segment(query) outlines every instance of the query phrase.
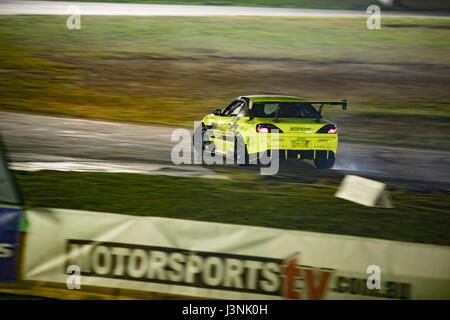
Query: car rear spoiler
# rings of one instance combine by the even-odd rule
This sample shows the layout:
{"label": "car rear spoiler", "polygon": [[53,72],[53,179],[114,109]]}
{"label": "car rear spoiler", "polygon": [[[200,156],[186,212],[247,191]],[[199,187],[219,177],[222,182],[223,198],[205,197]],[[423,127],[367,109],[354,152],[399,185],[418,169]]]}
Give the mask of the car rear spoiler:
{"label": "car rear spoiler", "polygon": [[343,110],[346,110],[347,108],[347,100],[341,100],[339,101],[302,101],[302,103],[307,103],[316,104],[327,105],[325,104],[332,105],[341,105]]}
{"label": "car rear spoiler", "polygon": [[[347,100],[341,100],[339,101],[298,101],[298,103],[303,104],[309,103],[310,104],[320,104],[319,110],[317,115],[316,122],[320,122],[320,120],[322,117],[321,115],[323,107],[325,104],[330,105],[341,105],[343,110],[347,110]],[[280,110],[280,104],[278,104],[274,120],[274,122],[278,122],[278,118]],[[251,115],[250,119],[254,118]]]}
{"label": "car rear spoiler", "polygon": [[343,110],[346,110],[347,108],[347,100],[342,100],[340,101],[301,101],[304,103],[316,104],[320,104],[319,110],[318,111],[318,115],[316,119],[316,122],[319,123],[322,117],[321,115],[323,107],[325,104],[332,105],[341,105]]}

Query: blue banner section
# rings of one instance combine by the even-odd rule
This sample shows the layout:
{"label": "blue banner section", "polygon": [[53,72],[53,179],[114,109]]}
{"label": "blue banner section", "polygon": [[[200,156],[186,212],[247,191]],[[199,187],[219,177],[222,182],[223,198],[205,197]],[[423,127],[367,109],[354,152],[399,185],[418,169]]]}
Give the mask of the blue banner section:
{"label": "blue banner section", "polygon": [[0,207],[0,282],[13,282],[16,280],[17,262],[17,250],[19,239],[19,229],[21,218],[22,210],[13,208],[4,208]]}

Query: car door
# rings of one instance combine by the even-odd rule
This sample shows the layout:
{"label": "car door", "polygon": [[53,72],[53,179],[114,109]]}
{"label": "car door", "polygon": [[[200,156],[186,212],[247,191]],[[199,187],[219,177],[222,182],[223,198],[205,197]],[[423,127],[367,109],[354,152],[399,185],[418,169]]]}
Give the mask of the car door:
{"label": "car door", "polygon": [[225,118],[222,125],[222,135],[224,138],[225,152],[230,153],[234,152],[234,139],[235,133],[239,120],[245,112],[245,110],[248,110],[247,105],[245,101],[239,99],[235,101],[233,105],[225,115],[226,120]]}
{"label": "car door", "polygon": [[227,149],[231,148],[234,150],[233,138],[234,136],[234,130],[236,127],[237,122],[240,116],[242,116],[242,110],[249,110],[245,101],[241,99],[237,99],[232,102],[222,111],[221,115],[215,116],[214,117],[213,121],[210,122],[216,148],[216,152],[227,153]]}
{"label": "car door", "polygon": [[235,100],[225,107],[221,114],[214,117],[213,121],[210,122],[212,133],[214,137],[216,147],[216,151],[221,152],[226,152],[226,133],[229,126],[230,114],[235,108],[239,102]]}

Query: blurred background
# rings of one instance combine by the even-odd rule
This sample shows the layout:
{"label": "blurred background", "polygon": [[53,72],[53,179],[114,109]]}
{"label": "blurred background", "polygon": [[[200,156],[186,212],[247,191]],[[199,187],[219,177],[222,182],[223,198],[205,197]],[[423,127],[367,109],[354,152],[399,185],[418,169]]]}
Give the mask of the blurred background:
{"label": "blurred background", "polygon": [[[161,165],[156,175],[65,171],[29,171],[16,168],[14,172],[28,206],[46,206],[255,225],[446,245],[450,244],[449,188],[450,52],[450,1],[397,0],[393,1],[321,0],[155,1],[151,0],[115,1],[110,2],[244,6],[338,10],[358,10],[359,17],[324,16],[319,12],[310,17],[238,16],[105,16],[81,15],[81,30],[66,28],[67,15],[0,15],[0,127],[13,163],[53,161],[72,163],[73,159],[121,161],[132,167],[138,163]],[[220,166],[203,166],[224,179],[207,179],[164,175],[165,163],[170,162],[170,133],[176,126],[189,128],[215,108],[222,108],[236,97],[247,94],[271,94],[299,96],[311,100],[349,100],[348,111],[326,108],[324,117],[338,124],[344,161],[334,170],[314,170],[311,166],[288,163],[277,176],[261,177],[257,169]],[[334,193],[346,171],[355,171],[387,183],[395,204],[393,209],[366,208],[334,197]],[[366,9],[372,3],[381,7],[381,29],[368,31]],[[111,121],[115,123],[72,121],[66,117]],[[252,196],[242,203],[242,196],[252,189]],[[216,205],[206,208],[204,204],[213,199]],[[56,120],[41,115],[66,116]],[[15,4],[10,1],[2,1],[0,7]],[[395,17],[382,14],[409,12]]]}
{"label": "blurred background", "polygon": [[[341,138],[359,141],[449,149],[448,139],[449,29],[448,19],[422,18],[382,18],[381,30],[367,30],[365,18],[283,17],[158,17],[82,16],[80,30],[68,30],[65,26],[67,16],[0,16],[2,50],[0,54],[1,72],[0,107],[5,110],[35,112],[101,119],[191,126],[193,120],[199,120],[214,107],[222,107],[238,95],[265,93],[297,95],[309,99],[350,99],[352,112],[332,112],[328,115],[341,126]],[[240,5],[266,5],[350,9],[365,9],[370,1],[242,1],[235,2]],[[448,1],[399,1],[397,8],[448,10]],[[420,130],[411,128],[412,123],[420,123]],[[231,1],[217,1],[218,4],[231,4]],[[210,4],[216,1],[193,2]]]}

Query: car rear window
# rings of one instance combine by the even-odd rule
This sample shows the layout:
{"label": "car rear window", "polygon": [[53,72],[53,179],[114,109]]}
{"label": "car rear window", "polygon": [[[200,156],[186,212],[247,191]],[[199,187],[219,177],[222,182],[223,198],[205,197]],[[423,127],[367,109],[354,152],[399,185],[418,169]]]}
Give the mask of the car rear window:
{"label": "car rear window", "polygon": [[317,117],[318,113],[316,109],[312,105],[308,103],[290,102],[269,102],[265,103],[257,103],[253,104],[252,111],[252,116],[257,117],[270,118],[275,116],[278,104],[280,104],[279,118],[313,118]]}

